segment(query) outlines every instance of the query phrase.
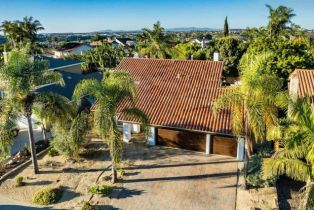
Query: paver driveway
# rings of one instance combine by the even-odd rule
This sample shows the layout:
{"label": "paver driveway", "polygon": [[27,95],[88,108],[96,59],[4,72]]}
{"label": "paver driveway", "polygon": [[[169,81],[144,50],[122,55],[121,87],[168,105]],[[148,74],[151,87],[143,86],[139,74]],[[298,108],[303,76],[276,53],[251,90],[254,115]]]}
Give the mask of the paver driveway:
{"label": "paver driveway", "polygon": [[[128,154],[128,158],[132,159],[133,155],[136,160],[136,166],[125,168],[126,176],[123,181],[123,188],[116,197],[112,199],[111,205],[116,208],[137,210],[144,209],[181,209],[179,210],[189,209],[202,210],[200,209],[215,210],[231,210],[235,208],[237,174],[237,161],[233,158],[216,155],[207,156],[201,153],[177,149],[162,147],[151,147],[138,151],[130,150],[133,152]],[[141,160],[136,159],[141,152]]]}

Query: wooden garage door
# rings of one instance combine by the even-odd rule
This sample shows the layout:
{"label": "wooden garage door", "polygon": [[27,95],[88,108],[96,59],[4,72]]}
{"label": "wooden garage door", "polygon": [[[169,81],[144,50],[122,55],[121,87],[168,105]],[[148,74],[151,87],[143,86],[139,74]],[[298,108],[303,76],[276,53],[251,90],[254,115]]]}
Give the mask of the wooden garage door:
{"label": "wooden garage door", "polygon": [[159,145],[178,148],[191,150],[205,152],[206,148],[206,135],[204,134],[192,132],[164,129],[159,128],[157,134],[158,135],[157,140],[157,144]]}
{"label": "wooden garage door", "polygon": [[235,157],[237,156],[237,142],[235,138],[230,137],[218,136],[214,136],[212,142],[212,153],[215,154],[225,155]]}

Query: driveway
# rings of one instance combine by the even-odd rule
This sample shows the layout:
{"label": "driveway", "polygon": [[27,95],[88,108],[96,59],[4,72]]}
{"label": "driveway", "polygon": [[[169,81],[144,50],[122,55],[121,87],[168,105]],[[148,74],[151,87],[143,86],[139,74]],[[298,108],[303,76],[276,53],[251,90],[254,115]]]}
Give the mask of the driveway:
{"label": "driveway", "polygon": [[[125,168],[126,177],[123,180],[123,188],[111,201],[112,207],[122,209],[195,209],[199,210],[203,209],[210,210],[232,210],[235,208],[237,175],[237,163],[236,159],[228,157],[216,155],[212,155],[208,156],[202,153],[156,146],[149,148],[138,147],[143,149],[137,151],[133,148],[124,154],[130,160],[136,161],[136,165]],[[141,155],[141,160],[136,159]]]}
{"label": "driveway", "polygon": [[[29,139],[28,132],[27,128],[22,128],[19,133],[18,136],[14,138],[13,143],[11,150],[11,153],[14,154],[20,151],[29,145]],[[35,141],[36,142],[43,140],[43,136],[42,131],[40,127],[36,128],[33,129],[33,130]],[[50,135],[49,133],[48,136]]]}

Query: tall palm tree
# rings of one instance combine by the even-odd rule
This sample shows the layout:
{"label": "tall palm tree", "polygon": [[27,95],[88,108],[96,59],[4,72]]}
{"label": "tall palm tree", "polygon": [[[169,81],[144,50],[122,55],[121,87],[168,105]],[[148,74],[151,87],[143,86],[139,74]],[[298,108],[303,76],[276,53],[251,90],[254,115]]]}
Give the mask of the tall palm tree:
{"label": "tall palm tree", "polygon": [[41,23],[37,20],[34,20],[32,16],[28,17],[24,17],[22,21],[19,21],[19,27],[21,28],[22,34],[22,39],[24,40],[28,40],[32,43],[34,43],[35,42],[38,31],[43,30],[44,30],[44,28]]}
{"label": "tall palm tree", "polygon": [[146,56],[150,58],[163,58],[161,59],[167,58],[170,53],[169,52],[169,46],[168,42],[170,38],[166,35],[165,30],[161,25],[159,21],[157,23],[153,25],[153,30],[152,30],[146,28],[142,29],[142,33],[138,35],[138,39],[141,41],[138,43],[139,54]]}
{"label": "tall palm tree", "polygon": [[277,133],[284,143],[284,148],[280,149],[274,154],[272,158],[265,159],[263,162],[263,172],[265,177],[276,175],[286,175],[296,180],[307,182],[306,189],[303,194],[303,205],[300,205],[300,209],[310,210],[314,208],[314,157],[314,109],[311,103],[311,98],[307,97],[302,99],[298,99],[289,106],[289,126]]}
{"label": "tall palm tree", "polygon": [[26,42],[30,42],[31,44],[35,43],[38,31],[43,30],[44,30],[44,28],[38,20],[34,20],[33,17],[24,17],[22,21],[17,20],[15,21],[4,21],[0,27],[0,28],[4,33],[8,40],[12,45],[14,48],[18,47],[22,47],[18,45],[21,45]]}
{"label": "tall palm tree", "polygon": [[7,87],[6,89],[7,93],[7,100],[13,101],[16,107],[26,118],[28,123],[29,141],[31,149],[31,153],[34,170],[34,174],[38,174],[38,165],[35,150],[34,137],[33,133],[31,117],[33,112],[33,107],[34,103],[39,103],[35,100],[41,95],[46,93],[36,93],[36,86],[52,83],[62,84],[63,86],[64,82],[62,77],[58,72],[48,71],[48,63],[45,61],[34,60],[30,57],[27,48],[22,50],[18,51],[17,50],[11,51],[9,58],[9,62],[0,68],[0,80],[6,81]]}
{"label": "tall palm tree", "polygon": [[269,31],[270,35],[278,35],[286,29],[289,29],[288,24],[292,24],[292,23],[291,19],[295,16],[297,16],[293,13],[293,9],[280,5],[275,9],[269,5],[266,5],[266,6],[269,10],[269,14],[268,19],[269,17],[269,22],[267,27]]}
{"label": "tall palm tree", "polygon": [[118,106],[125,100],[130,100],[130,106],[121,111],[136,117],[138,117],[143,124],[145,129],[149,122],[147,116],[140,110],[134,106],[136,98],[136,86],[134,81],[128,73],[116,69],[114,72],[104,77],[102,81],[92,80],[85,80],[78,84],[74,92],[74,98],[78,100],[87,95],[96,99],[97,103],[96,109],[94,113],[94,120],[96,129],[100,135],[109,145],[112,162],[112,182],[115,183],[117,179],[117,165],[121,162],[122,156],[122,144],[121,133],[118,129],[116,119]]}
{"label": "tall palm tree", "polygon": [[232,117],[232,130],[235,135],[240,136],[246,136],[246,151],[251,155],[253,151],[253,145],[255,141],[262,141],[266,139],[268,129],[277,125],[277,118],[278,108],[286,105],[283,100],[285,95],[281,90],[282,84],[275,75],[271,75],[264,72],[265,62],[269,57],[270,55],[251,56],[247,55],[242,62],[242,71],[240,77],[241,84],[234,87],[230,87],[228,91],[216,100],[213,105],[214,113],[219,113],[222,109],[230,108]]}

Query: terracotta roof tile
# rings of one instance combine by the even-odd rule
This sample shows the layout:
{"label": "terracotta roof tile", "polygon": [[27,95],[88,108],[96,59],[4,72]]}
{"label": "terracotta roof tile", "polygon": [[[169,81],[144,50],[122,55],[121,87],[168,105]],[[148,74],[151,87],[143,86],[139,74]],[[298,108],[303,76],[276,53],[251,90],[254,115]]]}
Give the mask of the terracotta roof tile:
{"label": "terracotta roof tile", "polygon": [[296,69],[292,74],[296,75],[298,78],[298,95],[301,97],[310,96],[314,96],[314,70],[308,70],[300,69]]}
{"label": "terracotta roof tile", "polygon": [[[206,132],[212,132],[230,134],[231,132],[230,114],[227,110],[215,117],[211,111],[211,102],[225,91],[220,87],[223,67],[223,62],[205,61],[190,61],[162,59],[142,59],[126,58],[122,60],[117,68],[129,72],[137,83],[137,99],[136,106],[144,111],[149,117],[151,125],[191,130]],[[121,113],[118,120],[130,122],[137,122],[136,119]],[[127,106],[127,102],[124,102],[119,109]]]}

